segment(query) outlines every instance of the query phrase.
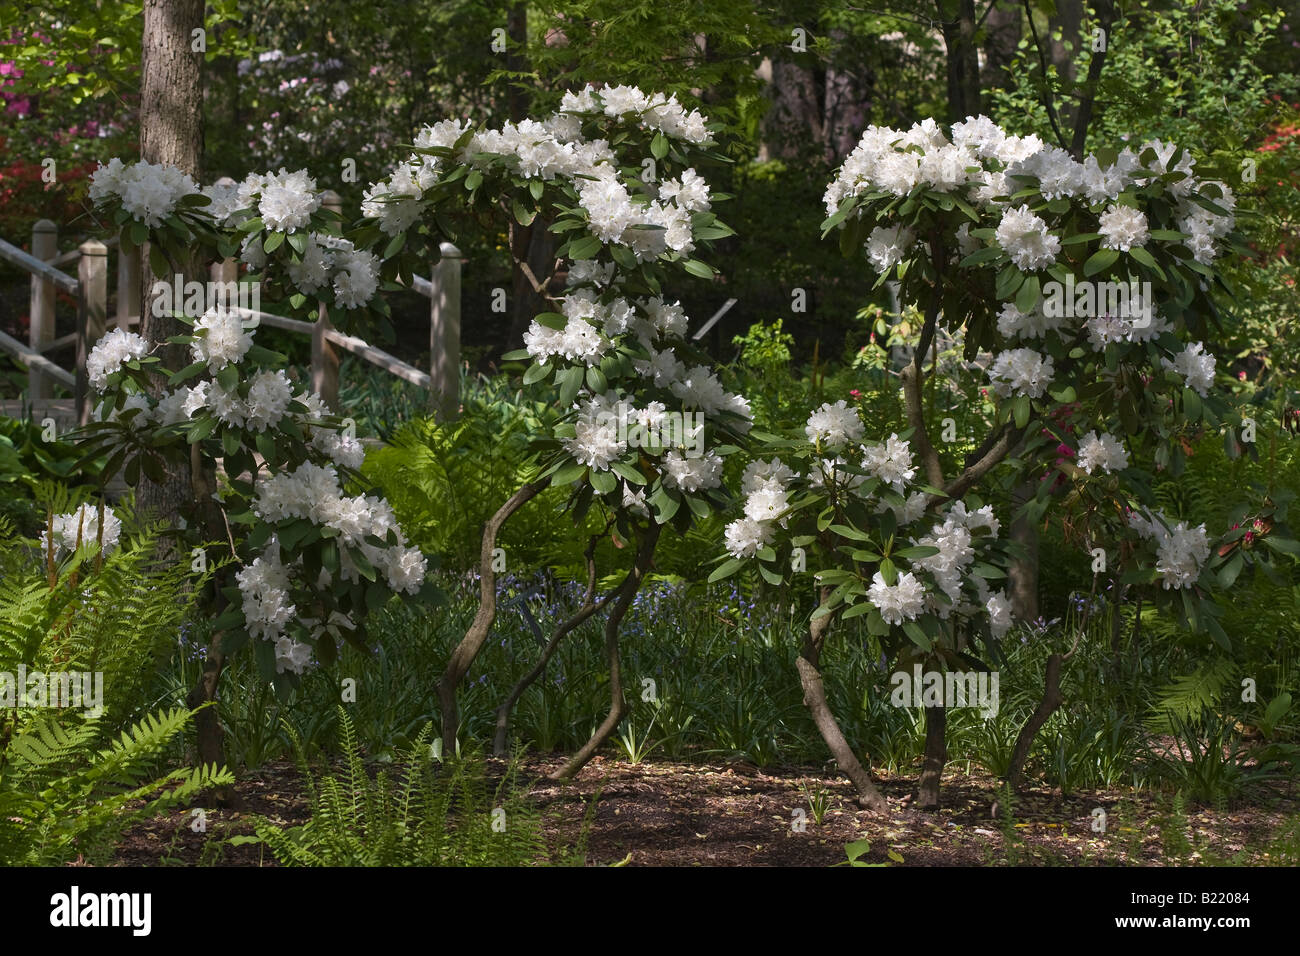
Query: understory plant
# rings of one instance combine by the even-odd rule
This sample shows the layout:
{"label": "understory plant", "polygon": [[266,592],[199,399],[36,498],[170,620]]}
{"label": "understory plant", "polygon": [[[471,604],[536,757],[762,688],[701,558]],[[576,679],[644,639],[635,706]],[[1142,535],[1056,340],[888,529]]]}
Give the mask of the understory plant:
{"label": "understory plant", "polygon": [[434,743],[433,724],[428,724],[389,767],[371,776],[363,761],[351,718],[342,706],[338,710],[343,768],[317,777],[307,763],[298,737],[290,727],[311,806],[311,820],[300,826],[285,829],[261,817],[254,824],[254,837],[238,836],[227,841],[233,845],[264,844],[283,866],[500,866],[580,864],[585,851],[582,842],[563,850],[549,848],[541,814],[530,804],[518,776],[518,762],[512,762],[494,789],[490,791],[482,759],[470,753],[444,756]]}

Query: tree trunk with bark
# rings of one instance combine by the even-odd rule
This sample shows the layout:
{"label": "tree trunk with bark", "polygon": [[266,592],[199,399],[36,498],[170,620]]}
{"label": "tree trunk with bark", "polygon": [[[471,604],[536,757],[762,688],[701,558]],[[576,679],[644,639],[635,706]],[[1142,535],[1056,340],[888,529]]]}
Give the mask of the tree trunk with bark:
{"label": "tree trunk with bark", "polygon": [[947,80],[950,119],[955,122],[981,113],[981,97],[980,74],[976,41],[976,13],[974,0],[943,0],[940,5],[943,16],[940,25],[946,48]]}
{"label": "tree trunk with bark", "polygon": [[469,629],[452,653],[445,670],[436,688],[440,703],[444,747],[452,750],[459,728],[459,719],[456,692],[462,680],[485,642],[495,618],[496,604],[495,573],[492,567],[497,535],[507,519],[548,486],[548,481],[538,480],[524,485],[489,519],[484,528],[480,559],[480,605]]}
{"label": "tree trunk with bark", "polygon": [[[823,739],[840,769],[851,781],[857,794],[857,803],[864,809],[882,811],[888,808],[887,800],[878,790],[868,770],[863,767],[845,738],[828,703],[823,680],[819,667],[821,655],[833,615],[826,615],[812,621],[805,636],[802,652],[796,661],[804,696],[804,701]],[[829,589],[823,589],[822,600],[829,594]]]}
{"label": "tree trunk with bark", "polygon": [[926,728],[925,749],[922,770],[918,786],[917,803],[921,809],[934,810],[940,807],[941,780],[944,767],[947,761],[946,734],[946,707],[942,704],[926,707]]}
{"label": "tree trunk with bark", "polygon": [[621,622],[632,603],[645,575],[653,565],[653,556],[663,527],[652,521],[642,537],[632,569],[619,587],[615,601],[605,622],[604,632],[607,663],[610,680],[610,709],[605,719],[588,740],[561,768],[549,775],[549,779],[557,781],[567,780],[575,776],[606,742],[628,711],[628,705],[624,694],[619,649],[619,631]]}
{"label": "tree trunk with bark", "polygon": [[[203,28],[204,0],[145,0],[141,72],[140,141],[141,159],[152,163],[171,164],[198,180],[203,150],[202,77],[203,53],[193,51],[193,30]],[[176,371],[188,364],[186,347],[166,344],[167,338],[188,331],[170,316],[154,316],[152,290],[154,282],[147,248],[142,251],[140,333],[168,369]],[[157,484],[143,477],[137,490],[137,508],[175,527],[193,496],[188,466],[179,464],[168,467],[164,481]],[[195,262],[175,263],[181,274],[193,276]],[[161,392],[162,384],[154,384],[154,389]],[[172,274],[163,278],[172,283]]]}
{"label": "tree trunk with bark", "polygon": [[1034,712],[1022,728],[1016,740],[1008,770],[1004,778],[1013,790],[1021,787],[1024,765],[1037,734],[1049,718],[1063,703],[1060,691],[1060,677],[1064,655],[1055,652],[1048,657],[1043,696]]}

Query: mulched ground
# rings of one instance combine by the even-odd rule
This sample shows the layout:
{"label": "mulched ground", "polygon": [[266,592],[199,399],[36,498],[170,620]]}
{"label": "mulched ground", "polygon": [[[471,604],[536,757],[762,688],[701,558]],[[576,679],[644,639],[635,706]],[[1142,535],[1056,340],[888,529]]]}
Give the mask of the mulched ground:
{"label": "mulched ground", "polygon": [[[952,769],[944,776],[944,807],[935,813],[911,808],[915,777],[881,777],[881,788],[891,803],[887,815],[858,810],[849,787],[827,768],[759,769],[745,764],[709,765],[656,762],[633,766],[617,758],[595,758],[572,785],[555,785],[540,778],[560,764],[559,758],[535,757],[524,762],[527,776],[538,779],[532,795],[544,812],[552,842],[575,842],[593,796],[600,795],[587,838],[589,865],[712,866],[827,866],[846,861],[845,844],[866,838],[871,844],[862,861],[902,866],[1188,864],[1242,859],[1257,864],[1278,863],[1265,852],[1277,829],[1300,812],[1300,796],[1292,786],[1259,793],[1251,806],[1224,810],[1188,806],[1183,823],[1171,818],[1168,797],[1148,792],[1078,792],[1065,797],[1043,787],[1019,796],[1010,822],[997,820],[991,811],[1000,789],[994,777]],[[297,770],[290,764],[274,764],[243,774],[236,789],[245,805],[242,811],[208,809],[206,835],[191,831],[192,813],[185,809],[127,831],[117,857],[118,865],[275,865],[260,846],[224,847],[222,837],[251,832],[250,814],[261,814],[283,825],[303,823],[309,813]],[[1106,833],[1092,832],[1095,807],[1106,811]],[[826,805],[818,822],[809,797]],[[801,833],[796,809],[803,809]]]}

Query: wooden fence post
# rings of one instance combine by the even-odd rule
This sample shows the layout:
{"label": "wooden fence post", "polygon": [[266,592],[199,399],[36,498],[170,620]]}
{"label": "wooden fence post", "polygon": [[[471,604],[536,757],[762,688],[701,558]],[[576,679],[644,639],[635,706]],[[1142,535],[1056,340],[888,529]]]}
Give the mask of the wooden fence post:
{"label": "wooden fence post", "polygon": [[[231,257],[220,261],[214,261],[209,268],[211,282],[222,283],[237,282],[239,278],[239,261]],[[231,177],[222,177],[215,181],[215,186],[236,186],[236,182]]]}
{"label": "wooden fence post", "polygon": [[[53,282],[33,274],[31,278],[29,344],[32,349],[45,355],[43,347],[54,338],[55,324],[54,314],[55,288]],[[47,218],[34,223],[30,253],[36,258],[45,261],[53,260],[57,254],[57,225]],[[53,381],[33,366],[29,371],[28,398],[33,404],[39,399],[48,399],[53,397]]]}
{"label": "wooden fence post", "polygon": [[123,243],[119,240],[117,257],[116,328],[129,332],[133,317],[137,326],[141,323],[141,249],[131,245],[129,253],[125,248]]}
{"label": "wooden fence post", "polygon": [[[339,371],[339,357],[333,343],[326,338],[326,331],[332,328],[325,305],[321,303],[312,336],[311,367],[311,387],[331,410],[338,411]],[[325,208],[342,213],[341,197],[332,190],[326,190],[322,195],[322,204]]]}
{"label": "wooden fence post", "polygon": [[443,422],[455,420],[459,414],[459,396],[461,349],[461,284],[462,254],[455,245],[443,242],[440,247],[441,259],[432,268],[431,325],[430,337],[431,357],[431,398],[437,419]]}
{"label": "wooden fence post", "polygon": [[86,364],[91,348],[105,334],[107,313],[107,247],[102,243],[94,239],[81,243],[79,265],[79,302],[77,328],[76,381],[74,396],[78,424],[87,424],[93,402],[89,394]]}

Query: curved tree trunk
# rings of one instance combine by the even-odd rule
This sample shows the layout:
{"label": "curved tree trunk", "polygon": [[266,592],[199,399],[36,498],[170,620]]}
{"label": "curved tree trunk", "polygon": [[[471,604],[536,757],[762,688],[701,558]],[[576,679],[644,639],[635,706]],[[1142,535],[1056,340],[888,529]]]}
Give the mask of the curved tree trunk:
{"label": "curved tree trunk", "polygon": [[596,569],[594,559],[594,550],[601,536],[592,536],[585,554],[588,570],[588,581],[582,605],[577,612],[556,626],[536,665],[517,682],[497,710],[493,749],[495,756],[505,756],[509,721],[514,707],[525,692],[544,672],[560,643],[566,636],[604,607],[612,595],[608,595],[597,603],[594,599],[596,583]]}
{"label": "curved tree trunk", "polygon": [[623,691],[618,641],[620,625],[653,561],[653,556],[663,527],[652,521],[642,538],[632,569],[614,594],[615,601],[605,622],[605,641],[607,662],[610,673],[610,710],[606,717],[587,742],[558,770],[549,775],[548,779],[557,781],[570,779],[578,773],[608,739],[627,712],[628,706]]}
{"label": "curved tree trunk", "polygon": [[[833,614],[812,620],[804,639],[803,651],[796,661],[804,694],[804,700],[822,737],[840,769],[851,781],[857,793],[857,802],[861,808],[878,811],[887,809],[888,803],[876,787],[869,772],[862,766],[844,736],[829,706],[819,665],[821,653]],[[823,589],[823,599],[829,590]]]}
{"label": "curved tree trunk", "polygon": [[1017,790],[1022,784],[1023,768],[1036,735],[1049,718],[1063,703],[1059,687],[1063,655],[1055,653],[1049,656],[1046,667],[1044,693],[1037,707],[1020,731],[1015,744],[1008,770],[1004,778],[1010,787]]}
{"label": "curved tree trunk", "polygon": [[507,519],[547,486],[547,480],[538,480],[526,484],[517,490],[485,524],[480,554],[480,605],[469,629],[453,651],[445,670],[436,687],[440,703],[444,747],[451,748],[458,732],[459,717],[456,696],[457,688],[482,647],[494,621],[496,609],[495,573],[492,567],[497,535]]}

